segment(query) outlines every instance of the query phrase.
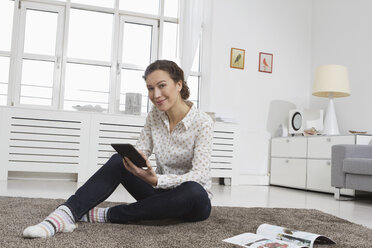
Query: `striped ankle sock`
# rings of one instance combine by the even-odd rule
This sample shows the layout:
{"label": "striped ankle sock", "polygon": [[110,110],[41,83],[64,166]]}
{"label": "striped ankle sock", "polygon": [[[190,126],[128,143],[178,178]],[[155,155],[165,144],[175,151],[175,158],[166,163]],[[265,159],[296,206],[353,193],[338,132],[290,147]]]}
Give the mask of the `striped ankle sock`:
{"label": "striped ankle sock", "polygon": [[56,232],[72,232],[77,226],[75,223],[73,216],[70,210],[67,206],[60,206],[53,212],[43,220],[43,221],[36,225],[27,227],[23,232],[23,237],[28,238],[45,238],[53,236]]}
{"label": "striped ankle sock", "polygon": [[88,213],[84,214],[82,218],[78,221],[86,222],[95,223],[102,223],[109,222],[107,218],[107,213],[109,208],[102,208],[94,207],[94,208],[88,211]]}

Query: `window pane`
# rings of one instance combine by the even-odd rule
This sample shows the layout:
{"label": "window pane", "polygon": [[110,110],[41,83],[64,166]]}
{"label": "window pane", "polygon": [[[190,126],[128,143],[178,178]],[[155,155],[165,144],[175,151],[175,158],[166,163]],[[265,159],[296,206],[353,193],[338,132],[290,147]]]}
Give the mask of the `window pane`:
{"label": "window pane", "polygon": [[7,103],[7,96],[1,95],[0,96],[0,105],[6,105]]}
{"label": "window pane", "polygon": [[187,83],[189,87],[190,91],[190,95],[189,100],[192,101],[198,101],[199,89],[199,77],[193,76],[189,76]]}
{"label": "window pane", "polygon": [[144,71],[133,70],[123,69],[122,71],[121,80],[120,101],[120,110],[123,111],[125,110],[125,94],[128,93],[141,93],[142,95],[142,112],[147,112],[148,97],[148,93],[145,81],[142,77],[144,73]]}
{"label": "window pane", "polygon": [[70,2],[74,3],[78,3],[82,4],[98,6],[103,7],[114,8],[114,0],[73,0]]}
{"label": "window pane", "polygon": [[9,66],[9,58],[7,57],[0,57],[0,83],[6,83],[8,82]]}
{"label": "window pane", "polygon": [[52,88],[48,88],[37,86],[33,86],[21,85],[21,94],[20,103],[23,104],[45,105],[50,105],[52,104]]}
{"label": "window pane", "polygon": [[7,103],[8,81],[9,69],[9,58],[5,57],[0,57],[0,105],[6,105]]}
{"label": "window pane", "polygon": [[109,67],[76,64],[68,63],[66,70],[65,92],[64,101],[64,109],[72,109],[72,106],[81,105],[86,105],[90,104],[94,106],[99,105],[107,111],[108,105],[109,85],[110,71]]}
{"label": "window pane", "polygon": [[197,48],[193,62],[193,64],[191,70],[191,71],[198,72],[199,72],[199,68],[200,56],[200,44],[199,42]]}
{"label": "window pane", "polygon": [[69,31],[68,53],[68,57],[73,58],[87,59],[103,61],[110,61],[111,55],[112,26],[113,22],[113,15],[103,13],[73,9],[71,9]]}
{"label": "window pane", "polygon": [[164,59],[172,60],[173,61],[178,62],[177,53],[177,33],[178,24],[166,22],[164,22],[163,36],[162,57]]}
{"label": "window pane", "polygon": [[54,13],[42,11],[27,10],[26,15],[25,39],[24,48],[24,53],[31,53],[49,55],[55,55],[55,50],[57,31],[58,13]]}
{"label": "window pane", "polygon": [[129,23],[125,23],[124,28],[123,50],[123,54],[122,59],[123,63],[127,63],[131,64],[140,65],[146,67],[150,63],[151,59],[151,44],[152,30],[152,26],[140,24]]}
{"label": "window pane", "polygon": [[[51,99],[46,99],[38,97],[37,98],[24,96],[21,96],[20,98],[20,102],[21,104],[36,105],[50,106],[52,103]],[[27,90],[29,89],[25,89],[24,93],[23,91],[24,89],[20,90],[25,94],[32,94],[36,91],[38,91],[39,90],[35,88],[34,90],[33,88],[33,92],[28,92]]]}
{"label": "window pane", "polygon": [[0,3],[0,15],[1,19],[0,24],[0,37],[1,35],[0,44],[0,50],[6,51],[10,51],[11,49],[11,37],[12,33],[13,15],[13,10],[14,2],[12,1],[7,1],[1,0]]}
{"label": "window pane", "polygon": [[165,0],[164,3],[165,1],[164,11],[164,15],[167,16],[177,18],[178,16],[178,11],[179,1],[177,0]]}
{"label": "window pane", "polygon": [[33,85],[51,87],[53,86],[53,78],[54,62],[50,62],[31,60],[24,59],[23,61],[22,70],[22,84]]}
{"label": "window pane", "polygon": [[125,10],[143,13],[158,15],[159,11],[159,0],[120,0],[120,3],[119,8],[123,10]]}
{"label": "window pane", "polygon": [[24,59],[22,67],[21,93],[20,103],[23,104],[49,105],[51,105],[52,101],[53,74],[54,66],[54,62],[50,62],[29,60]]}

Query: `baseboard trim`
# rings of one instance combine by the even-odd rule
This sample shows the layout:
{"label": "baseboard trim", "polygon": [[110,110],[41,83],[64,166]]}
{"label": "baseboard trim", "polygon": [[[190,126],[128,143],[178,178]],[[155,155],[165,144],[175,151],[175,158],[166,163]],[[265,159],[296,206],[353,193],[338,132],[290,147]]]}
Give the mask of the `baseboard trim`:
{"label": "baseboard trim", "polygon": [[241,185],[269,185],[269,176],[267,175],[256,175],[246,174],[243,174],[239,175],[239,180],[238,184]]}
{"label": "baseboard trim", "polygon": [[7,179],[10,180],[23,180],[44,181],[66,181],[77,182],[78,175],[75,173],[59,173],[39,172],[35,172],[15,171],[10,171],[9,170]]}

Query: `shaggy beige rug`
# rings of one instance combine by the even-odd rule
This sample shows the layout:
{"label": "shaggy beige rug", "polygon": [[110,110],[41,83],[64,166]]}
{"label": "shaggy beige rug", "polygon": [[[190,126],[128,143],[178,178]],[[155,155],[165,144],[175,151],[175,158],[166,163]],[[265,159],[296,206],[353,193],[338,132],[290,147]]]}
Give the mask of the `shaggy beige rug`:
{"label": "shaggy beige rug", "polygon": [[[255,232],[258,226],[263,223],[284,226],[289,228],[322,234],[334,240],[337,245],[323,245],[315,247],[348,247],[368,248],[372,247],[372,230],[325,213],[315,210],[298,209],[219,207],[213,207],[211,217],[207,220],[202,222],[186,223],[170,220],[145,222],[134,224],[100,224],[80,223],[73,233],[63,233],[47,239],[23,239],[21,236],[23,229],[29,225],[38,223],[65,200],[8,197],[0,197],[0,247],[122,247],[155,247],[159,248],[174,247],[195,247],[199,248],[210,247],[235,247],[234,245],[222,242],[223,239],[246,232]],[[102,206],[111,206],[118,203],[104,202]]]}

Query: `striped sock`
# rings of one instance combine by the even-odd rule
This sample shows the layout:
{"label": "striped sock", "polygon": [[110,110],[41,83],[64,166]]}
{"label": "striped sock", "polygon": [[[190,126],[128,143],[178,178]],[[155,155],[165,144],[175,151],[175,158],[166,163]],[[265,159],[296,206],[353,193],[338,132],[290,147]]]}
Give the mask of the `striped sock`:
{"label": "striped sock", "polygon": [[94,207],[94,208],[88,211],[88,213],[84,214],[82,218],[78,221],[86,222],[95,223],[102,223],[109,222],[109,220],[107,218],[107,213],[109,208],[102,208]]}
{"label": "striped sock", "polygon": [[53,212],[43,220],[43,221],[36,225],[27,227],[23,232],[23,237],[28,238],[45,238],[53,236],[56,232],[72,232],[77,226],[75,223],[73,216],[70,210],[67,206],[60,206]]}

